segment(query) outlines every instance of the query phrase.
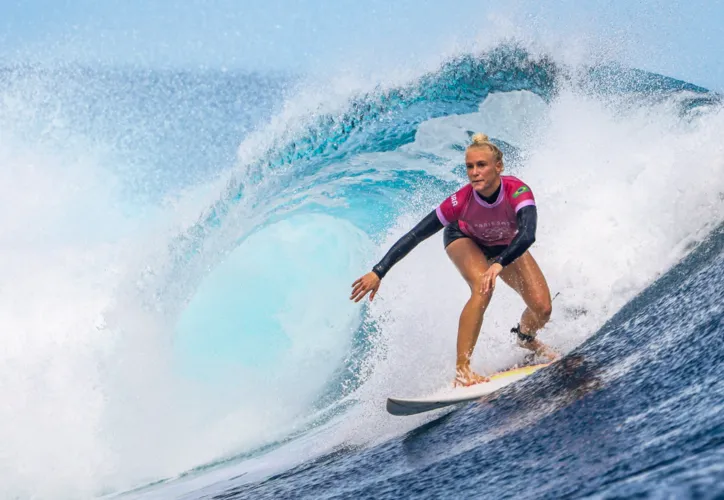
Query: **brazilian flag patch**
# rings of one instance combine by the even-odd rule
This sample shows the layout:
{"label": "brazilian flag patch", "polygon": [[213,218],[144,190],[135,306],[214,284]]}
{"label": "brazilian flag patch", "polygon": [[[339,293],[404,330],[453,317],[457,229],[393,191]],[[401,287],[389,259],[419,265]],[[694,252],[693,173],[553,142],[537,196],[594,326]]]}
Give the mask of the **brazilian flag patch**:
{"label": "brazilian flag patch", "polygon": [[528,186],[523,185],[514,192],[513,197],[513,198],[517,198],[518,197],[522,194],[528,192],[530,192],[530,190]]}

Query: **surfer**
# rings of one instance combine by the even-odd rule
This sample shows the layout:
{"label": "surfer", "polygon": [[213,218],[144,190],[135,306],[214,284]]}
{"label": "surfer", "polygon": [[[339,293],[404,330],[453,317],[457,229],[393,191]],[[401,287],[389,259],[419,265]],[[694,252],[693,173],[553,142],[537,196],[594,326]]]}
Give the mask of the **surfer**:
{"label": "surfer", "polygon": [[446,199],[410,231],[397,241],[378,264],[370,272],[353,282],[351,299],[358,303],[370,292],[370,300],[374,299],[382,280],[392,267],[422,241],[444,228],[443,239],[446,252],[470,287],[471,295],[461,313],[458,327],[456,373],[455,384],[467,386],[490,380],[474,372],[470,366],[470,361],[498,276],[521,296],[526,305],[520,321],[511,331],[516,334],[520,346],[552,361],[558,357],[557,353],[536,338],[536,333],[549,321],[552,306],[549,288],[539,267],[528,250],[535,240],[537,213],[533,192],[527,185],[515,177],[501,175],[504,167],[502,151],[483,134],[475,134],[465,153],[466,170],[470,183]]}

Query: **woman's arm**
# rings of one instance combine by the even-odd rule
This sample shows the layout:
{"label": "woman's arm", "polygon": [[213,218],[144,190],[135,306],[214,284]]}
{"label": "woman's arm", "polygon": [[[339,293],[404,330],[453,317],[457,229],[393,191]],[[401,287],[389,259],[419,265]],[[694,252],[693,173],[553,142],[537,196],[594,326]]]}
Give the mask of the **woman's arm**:
{"label": "woman's arm", "polygon": [[420,243],[434,234],[444,227],[439,219],[434,209],[420,222],[411,230],[396,242],[390,249],[380,262],[373,267],[372,271],[381,279],[385,276],[390,269],[400,260],[416,247]]}
{"label": "woman's arm", "polygon": [[373,300],[380,285],[381,279],[391,268],[396,263],[409,253],[414,247],[427,238],[442,229],[443,225],[438,218],[436,211],[432,211],[419,223],[410,231],[396,242],[379,263],[374,266],[373,270],[355,281],[352,285],[352,293],[349,299],[359,302],[370,292],[370,300]]}
{"label": "woman's arm", "polygon": [[535,235],[537,227],[537,210],[535,206],[526,206],[517,211],[516,218],[518,231],[508,247],[497,257],[493,259],[493,263],[497,263],[504,267],[511,263],[524,254],[535,241]]}

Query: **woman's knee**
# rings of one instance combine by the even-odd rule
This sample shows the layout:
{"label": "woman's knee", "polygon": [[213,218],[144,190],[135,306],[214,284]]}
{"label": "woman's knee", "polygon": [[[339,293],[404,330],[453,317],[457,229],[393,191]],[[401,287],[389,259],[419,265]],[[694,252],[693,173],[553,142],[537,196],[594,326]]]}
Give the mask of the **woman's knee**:
{"label": "woman's knee", "polygon": [[484,291],[484,285],[482,281],[478,282],[469,283],[471,294],[471,300],[475,302],[479,303],[486,308],[492,297],[492,290]]}
{"label": "woman's knee", "polygon": [[552,313],[552,305],[550,300],[545,299],[534,301],[531,308],[536,315],[539,319],[547,321],[550,317]]}

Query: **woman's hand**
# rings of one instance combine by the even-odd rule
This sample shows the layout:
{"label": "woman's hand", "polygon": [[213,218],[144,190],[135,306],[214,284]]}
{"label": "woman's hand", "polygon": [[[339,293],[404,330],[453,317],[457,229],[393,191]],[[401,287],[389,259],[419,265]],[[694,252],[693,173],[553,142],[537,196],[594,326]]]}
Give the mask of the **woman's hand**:
{"label": "woman's hand", "polygon": [[371,291],[370,301],[372,301],[380,285],[381,281],[375,272],[369,272],[355,281],[352,286],[353,288],[352,295],[350,296],[350,300],[354,300],[354,302],[358,302],[364,298]]}
{"label": "woman's hand", "polygon": [[493,263],[487,270],[483,275],[482,284],[482,293],[488,293],[493,291],[495,287],[495,282],[497,277],[504,268],[498,263]]}

